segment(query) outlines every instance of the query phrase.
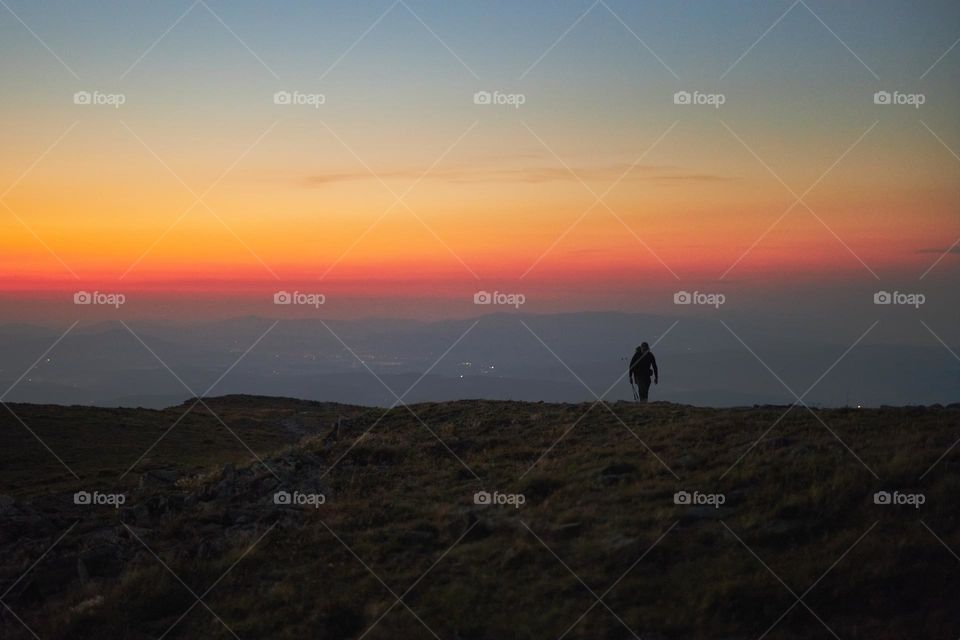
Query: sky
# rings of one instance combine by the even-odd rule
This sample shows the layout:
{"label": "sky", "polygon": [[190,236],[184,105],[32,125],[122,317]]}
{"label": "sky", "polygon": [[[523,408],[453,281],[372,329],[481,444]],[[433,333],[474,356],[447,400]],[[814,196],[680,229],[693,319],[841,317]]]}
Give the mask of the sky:
{"label": "sky", "polygon": [[[592,2],[392,2],[36,2],[4,0],[0,14],[0,321],[65,321],[90,311],[73,304],[77,291],[122,293],[129,311],[146,316],[206,317],[291,312],[272,303],[278,290],[323,293],[325,313],[342,316],[397,315],[440,317],[470,314],[477,291],[520,292],[529,311],[672,310],[676,291],[722,292],[743,310],[789,313],[799,296],[837,302],[882,290],[924,292],[931,307],[956,320],[954,284],[960,262],[960,122],[955,118],[960,101],[960,6],[953,2]],[[878,90],[904,104],[876,104]],[[825,307],[812,304],[805,312],[816,318]]]}

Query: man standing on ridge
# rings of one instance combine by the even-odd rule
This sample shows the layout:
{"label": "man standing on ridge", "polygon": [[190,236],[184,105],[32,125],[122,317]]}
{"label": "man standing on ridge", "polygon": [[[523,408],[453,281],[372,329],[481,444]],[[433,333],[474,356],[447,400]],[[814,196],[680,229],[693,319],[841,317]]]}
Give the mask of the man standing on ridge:
{"label": "man standing on ridge", "polygon": [[631,387],[635,384],[637,385],[637,400],[641,402],[646,402],[648,398],[648,392],[650,387],[652,374],[654,384],[658,384],[658,379],[659,375],[656,360],[647,342],[643,342],[636,350],[631,360],[629,368],[629,375]]}

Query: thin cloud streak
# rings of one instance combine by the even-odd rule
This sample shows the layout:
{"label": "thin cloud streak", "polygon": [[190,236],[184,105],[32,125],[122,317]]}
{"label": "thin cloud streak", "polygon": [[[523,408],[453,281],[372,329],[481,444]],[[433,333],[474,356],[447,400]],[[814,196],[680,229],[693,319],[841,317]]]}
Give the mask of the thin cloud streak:
{"label": "thin cloud streak", "polygon": [[[566,168],[549,166],[530,166],[526,167],[499,169],[479,168],[475,169],[461,168],[433,172],[428,179],[457,183],[523,183],[568,182],[576,180]],[[676,167],[665,165],[636,166],[626,178],[637,181],[688,182],[729,182],[738,178],[716,174],[683,171]],[[301,181],[302,185],[309,188],[321,187],[332,184],[373,179],[369,172],[359,171],[333,172],[308,176]],[[628,162],[597,167],[576,168],[576,173],[584,179],[593,180],[611,179],[620,175],[631,166]],[[413,179],[421,173],[414,169],[397,169],[377,172],[382,179]]]}

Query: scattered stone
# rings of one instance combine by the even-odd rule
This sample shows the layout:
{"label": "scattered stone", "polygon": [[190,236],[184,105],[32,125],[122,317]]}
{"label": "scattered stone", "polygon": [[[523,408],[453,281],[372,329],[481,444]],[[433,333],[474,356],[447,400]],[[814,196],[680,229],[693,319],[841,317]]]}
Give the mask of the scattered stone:
{"label": "scattered stone", "polygon": [[120,574],[123,564],[120,549],[117,545],[109,544],[102,544],[81,552],[77,560],[77,570],[81,583],[85,584],[93,577],[112,577]]}
{"label": "scattered stone", "polygon": [[167,470],[151,470],[143,473],[140,477],[139,488],[142,490],[147,490],[165,488],[175,484],[179,477],[176,472]]}
{"label": "scattered stone", "polygon": [[610,484],[618,482],[634,474],[637,470],[635,465],[628,463],[612,463],[600,471],[600,480],[605,484]]}
{"label": "scattered stone", "polygon": [[0,495],[0,517],[4,518],[13,514],[16,509],[16,501],[10,496],[4,495]]}
{"label": "scattered stone", "polygon": [[553,536],[560,539],[566,539],[579,536],[583,531],[583,522],[574,522],[572,523],[562,524],[554,528],[552,531]]}
{"label": "scattered stone", "polygon": [[84,600],[69,608],[69,612],[76,615],[86,613],[93,610],[102,605],[104,600],[102,595],[98,595]]}
{"label": "scattered stone", "polygon": [[621,533],[616,533],[605,540],[604,539],[603,546],[607,551],[616,551],[634,545],[638,539],[633,537],[628,537]]}
{"label": "scattered stone", "polygon": [[62,553],[48,555],[35,567],[31,570],[24,581],[25,585],[22,597],[26,599],[43,599],[64,591],[77,577],[77,564],[78,560],[76,554]]}
{"label": "scattered stone", "polygon": [[686,454],[681,456],[674,462],[673,466],[682,470],[695,469],[699,467],[703,464],[703,460],[701,457],[691,454]]}

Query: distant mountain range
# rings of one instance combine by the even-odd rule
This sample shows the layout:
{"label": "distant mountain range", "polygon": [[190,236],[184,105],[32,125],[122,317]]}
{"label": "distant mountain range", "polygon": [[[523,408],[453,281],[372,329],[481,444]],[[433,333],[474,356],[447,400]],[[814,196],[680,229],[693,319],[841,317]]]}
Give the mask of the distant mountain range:
{"label": "distant mountain range", "polygon": [[791,403],[796,399],[785,385],[801,396],[816,382],[804,402],[825,406],[862,406],[948,403],[960,400],[960,366],[942,346],[883,345],[866,339],[844,355],[858,334],[827,342],[784,337],[774,323],[722,323],[716,320],[609,312],[539,315],[499,313],[474,318],[428,322],[380,319],[354,321],[249,317],[181,324],[150,321],[108,322],[77,326],[31,369],[31,365],[62,335],[62,330],[22,324],[0,326],[0,391],[8,389],[26,370],[30,371],[2,398],[7,401],[110,406],[168,407],[196,394],[240,393],[283,396],[364,405],[390,405],[401,395],[406,402],[443,401],[467,398],[564,402],[591,401],[609,391],[607,399],[630,399],[631,393],[624,373],[635,346],[644,339],[653,344],[661,369],[661,384],[651,390],[652,398],[699,405],[720,406]]}

